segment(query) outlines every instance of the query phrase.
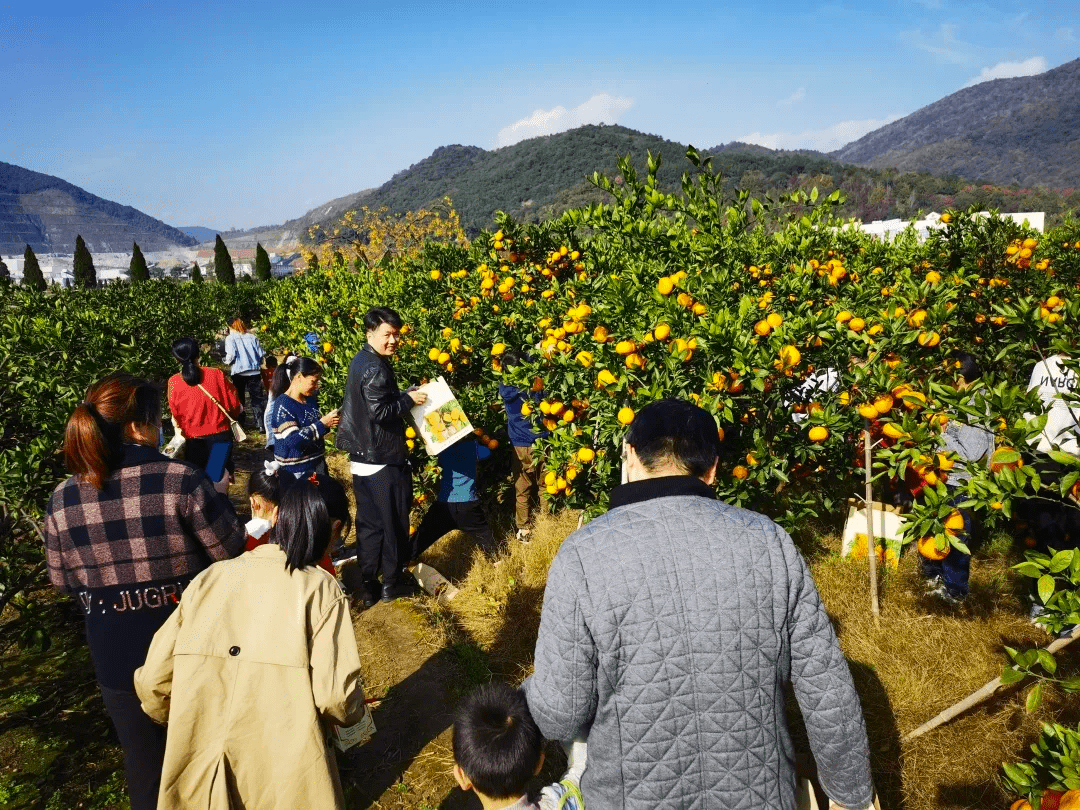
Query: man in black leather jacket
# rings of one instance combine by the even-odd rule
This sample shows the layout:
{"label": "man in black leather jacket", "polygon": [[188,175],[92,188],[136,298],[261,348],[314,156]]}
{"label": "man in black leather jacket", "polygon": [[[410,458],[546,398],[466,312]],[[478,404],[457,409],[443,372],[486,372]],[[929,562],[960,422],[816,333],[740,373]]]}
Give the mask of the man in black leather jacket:
{"label": "man in black leather jacket", "polygon": [[359,551],[359,566],[363,581],[363,602],[368,608],[380,600],[386,602],[415,593],[415,583],[406,580],[402,567],[410,558],[409,513],[412,502],[412,485],[403,418],[413,406],[426,402],[426,394],[410,389],[404,392],[399,389],[390,360],[397,349],[402,320],[394,310],[377,306],[367,312],[364,319],[367,343],[354,357],[350,364],[336,440],[336,447],[349,452],[356,500],[356,540]]}

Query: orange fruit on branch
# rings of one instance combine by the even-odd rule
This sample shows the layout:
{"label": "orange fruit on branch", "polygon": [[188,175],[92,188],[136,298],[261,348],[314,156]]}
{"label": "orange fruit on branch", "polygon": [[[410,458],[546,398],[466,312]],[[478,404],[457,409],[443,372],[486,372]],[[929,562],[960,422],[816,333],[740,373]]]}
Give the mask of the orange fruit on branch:
{"label": "orange fruit on branch", "polygon": [[926,536],[918,540],[918,552],[924,557],[931,560],[943,560],[950,552],[952,546],[947,546],[943,549],[938,548],[935,536]]}

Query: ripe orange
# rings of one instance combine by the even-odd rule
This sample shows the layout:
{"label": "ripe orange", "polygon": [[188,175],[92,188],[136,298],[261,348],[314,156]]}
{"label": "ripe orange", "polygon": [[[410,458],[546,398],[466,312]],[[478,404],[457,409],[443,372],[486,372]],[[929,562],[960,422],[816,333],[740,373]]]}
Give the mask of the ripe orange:
{"label": "ripe orange", "polygon": [[940,215],[939,220],[942,224],[948,224],[951,222],[952,216],[949,212],[945,212]]}
{"label": "ripe orange", "polygon": [[829,429],[823,426],[819,425],[811,428],[808,433],[809,440],[815,443],[819,443],[825,441],[829,435]]}
{"label": "ripe orange", "polygon": [[625,356],[631,354],[636,350],[636,346],[633,341],[626,340],[622,341],[619,341],[616,346],[616,350],[617,354]]}
{"label": "ripe orange", "polygon": [[909,326],[914,327],[920,327],[925,321],[928,315],[927,311],[923,309],[917,309],[910,314],[907,319]]}
{"label": "ripe orange", "polygon": [[1011,804],[1009,810],[1032,810],[1032,806],[1028,800],[1024,799],[1018,799]]}
{"label": "ripe orange", "polygon": [[764,337],[769,335],[772,328],[767,321],[764,319],[759,321],[754,325],[753,330],[757,335]]}
{"label": "ripe orange", "polygon": [[746,466],[738,465],[733,468],[732,473],[733,477],[738,480],[743,480],[748,477],[749,471]]}
{"label": "ripe orange", "polygon": [[635,415],[633,409],[627,406],[623,406],[618,412],[617,417],[619,422],[624,425],[629,425],[633,420]]}
{"label": "ripe orange", "polygon": [[438,354],[437,358],[437,362],[442,365],[448,364],[450,360],[450,356],[447,352],[443,351]]}
{"label": "ripe orange", "polygon": [[889,438],[894,439],[903,439],[907,435],[901,427],[894,423],[886,423],[882,429],[883,434]]}
{"label": "ripe orange", "polygon": [[428,356],[429,360],[434,361],[438,361],[441,352],[438,348],[434,348],[429,349]]}
{"label": "ripe orange", "polygon": [[853,315],[850,311],[846,310],[842,310],[836,317],[837,322],[842,324],[847,323],[852,319]]}
{"label": "ripe orange", "polygon": [[779,359],[776,364],[777,368],[782,369],[792,368],[800,363],[801,359],[801,354],[797,347],[793,345],[786,345],[780,349],[779,355]]}
{"label": "ripe orange", "polygon": [[593,332],[593,337],[594,341],[601,343],[607,342],[609,337],[609,332],[604,326],[597,326]]}
{"label": "ripe orange", "polygon": [[662,277],[657,284],[657,289],[660,294],[666,296],[671,294],[674,289],[674,282],[668,277]]}
{"label": "ripe orange", "polygon": [[576,358],[578,363],[587,368],[593,366],[593,353],[586,351],[582,351],[577,354]]}
{"label": "ripe orange", "polygon": [[577,458],[580,463],[589,463],[595,459],[595,452],[592,448],[586,447],[580,447],[577,453]]}
{"label": "ripe orange", "polygon": [[956,534],[963,531],[965,522],[962,514],[959,511],[955,510],[947,516],[943,522],[944,527],[947,533]]}
{"label": "ripe orange", "polygon": [[1080,810],[1080,790],[1075,789],[1065,792],[1061,797],[1058,806],[1058,810]]}
{"label": "ripe orange", "polygon": [[500,356],[504,353],[506,349],[506,344],[499,342],[493,345],[491,351],[491,356],[496,357]]}
{"label": "ripe orange", "polygon": [[931,560],[941,560],[948,556],[951,546],[946,546],[944,550],[938,549],[935,536],[926,536],[918,540],[918,552],[924,557]]}
{"label": "ripe orange", "polygon": [[497,449],[499,445],[499,441],[493,438],[487,441],[486,445],[488,449],[493,451]]}
{"label": "ripe orange", "polygon": [[936,284],[940,282],[942,277],[940,273],[936,271],[931,271],[926,274],[925,279],[926,282],[932,284]]}
{"label": "ripe orange", "polygon": [[718,427],[718,441],[723,442],[725,435],[724,429],[722,427]]}
{"label": "ripe orange", "polygon": [[773,312],[775,313],[769,313],[765,319],[769,326],[775,329],[783,324],[783,318],[780,314]]}
{"label": "ripe orange", "polygon": [[892,409],[894,402],[894,398],[888,394],[882,394],[875,398],[873,402],[874,407],[879,415],[883,415]]}
{"label": "ripe orange", "polygon": [[871,403],[867,402],[858,406],[858,413],[864,418],[870,420],[874,420],[878,418],[879,414],[877,408]]}
{"label": "ripe orange", "polygon": [[599,384],[605,386],[616,383],[618,379],[609,369],[604,369],[599,372],[597,379]]}
{"label": "ripe orange", "polygon": [[671,330],[670,326],[664,323],[660,323],[654,328],[653,333],[657,340],[665,340],[670,334]]}

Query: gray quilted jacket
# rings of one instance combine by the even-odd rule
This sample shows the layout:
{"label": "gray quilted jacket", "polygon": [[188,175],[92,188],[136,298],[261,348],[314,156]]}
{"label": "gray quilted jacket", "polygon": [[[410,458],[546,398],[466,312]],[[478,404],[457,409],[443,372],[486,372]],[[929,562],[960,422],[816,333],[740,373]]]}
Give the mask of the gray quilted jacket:
{"label": "gray quilted jacket", "polygon": [[785,722],[785,686],[791,681],[806,725],[822,785],[832,799],[849,808],[865,808],[873,800],[866,729],[850,672],[807,566],[787,534],[767,517],[714,500],[710,488],[687,475],[629,483],[612,493],[613,510],[567,537],[550,568],[535,655],[535,674],[524,684],[530,709],[546,738],[564,740],[587,733],[588,762],[581,785],[586,808],[794,809],[794,750]]}

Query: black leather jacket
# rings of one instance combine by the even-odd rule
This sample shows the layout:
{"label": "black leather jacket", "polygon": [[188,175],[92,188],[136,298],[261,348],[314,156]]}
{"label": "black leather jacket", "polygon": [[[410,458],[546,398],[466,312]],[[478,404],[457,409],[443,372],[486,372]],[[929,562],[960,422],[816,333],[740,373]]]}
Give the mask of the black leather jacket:
{"label": "black leather jacket", "polygon": [[414,405],[412,398],[398,388],[394,372],[389,360],[376,353],[368,344],[354,356],[350,364],[336,437],[336,448],[349,452],[351,460],[371,464],[405,464],[407,457],[404,416]]}

